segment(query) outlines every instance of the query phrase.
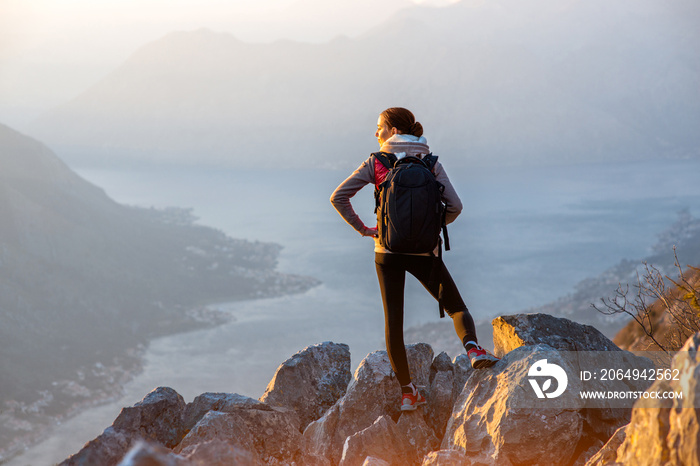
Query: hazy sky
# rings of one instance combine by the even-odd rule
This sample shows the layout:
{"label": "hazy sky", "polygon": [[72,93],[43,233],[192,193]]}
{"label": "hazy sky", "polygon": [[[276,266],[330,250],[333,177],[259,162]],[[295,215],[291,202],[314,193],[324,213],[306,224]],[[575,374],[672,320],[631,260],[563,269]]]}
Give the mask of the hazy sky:
{"label": "hazy sky", "polygon": [[59,0],[0,0],[0,122],[20,127],[42,112],[71,98],[118,66],[139,47],[172,31],[198,29],[204,27],[220,32],[228,32],[247,42],[267,42],[280,39],[322,42],[341,34],[352,36],[360,34],[385,20],[400,9],[417,4],[439,6],[453,3],[457,0]]}

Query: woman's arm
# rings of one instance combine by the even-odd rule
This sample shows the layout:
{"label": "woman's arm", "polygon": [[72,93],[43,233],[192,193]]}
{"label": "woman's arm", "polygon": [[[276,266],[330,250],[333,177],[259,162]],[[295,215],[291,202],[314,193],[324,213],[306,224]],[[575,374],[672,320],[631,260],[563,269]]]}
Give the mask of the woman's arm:
{"label": "woman's arm", "polygon": [[350,199],[361,189],[368,184],[374,183],[374,178],[373,161],[371,157],[364,162],[345,180],[337,187],[331,196],[330,201],[335,208],[345,221],[353,227],[357,231],[364,236],[374,236],[376,229],[366,227],[353,208]]}
{"label": "woman's arm", "polygon": [[446,223],[449,224],[453,222],[459,215],[463,208],[462,202],[453,186],[440,162],[437,162],[434,171],[437,181],[441,183],[444,187],[442,199],[446,206]]}

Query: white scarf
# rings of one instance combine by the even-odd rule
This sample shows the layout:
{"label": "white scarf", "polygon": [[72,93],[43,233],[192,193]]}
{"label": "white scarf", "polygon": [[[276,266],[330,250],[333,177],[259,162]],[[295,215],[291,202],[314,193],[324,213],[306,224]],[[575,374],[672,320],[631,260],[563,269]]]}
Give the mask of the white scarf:
{"label": "white scarf", "polygon": [[388,139],[381,145],[380,150],[383,152],[394,153],[399,159],[409,155],[421,157],[430,153],[430,150],[425,137],[421,136],[420,137],[408,134],[395,134]]}

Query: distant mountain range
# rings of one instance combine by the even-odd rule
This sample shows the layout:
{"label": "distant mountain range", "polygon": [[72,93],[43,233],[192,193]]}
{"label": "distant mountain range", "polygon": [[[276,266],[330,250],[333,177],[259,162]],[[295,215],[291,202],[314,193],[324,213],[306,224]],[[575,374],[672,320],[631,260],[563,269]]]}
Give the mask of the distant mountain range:
{"label": "distant mountain range", "polygon": [[155,336],[188,330],[221,322],[222,316],[202,308],[208,302],[281,295],[306,290],[318,282],[313,278],[281,274],[275,271],[280,245],[232,239],[216,229],[195,225],[190,211],[172,208],[163,211],[122,206],[109,199],[102,190],[77,176],[43,144],[0,124],[0,326],[0,456],[22,436],[32,436],[80,403],[120,389],[117,375],[139,363],[133,350]]}
{"label": "distant mountain range", "polygon": [[198,163],[257,166],[353,166],[377,145],[373,137],[377,113],[396,104],[414,109],[435,152],[465,164],[542,164],[700,156],[700,28],[700,7],[692,0],[532,0],[465,0],[445,8],[409,7],[363,36],[353,39],[340,37],[323,45],[280,41],[270,44],[245,44],[231,35],[204,30],[172,33],[139,49],[124,64],[81,95],[41,117],[28,131],[51,145],[70,163],[97,165],[135,163]]}

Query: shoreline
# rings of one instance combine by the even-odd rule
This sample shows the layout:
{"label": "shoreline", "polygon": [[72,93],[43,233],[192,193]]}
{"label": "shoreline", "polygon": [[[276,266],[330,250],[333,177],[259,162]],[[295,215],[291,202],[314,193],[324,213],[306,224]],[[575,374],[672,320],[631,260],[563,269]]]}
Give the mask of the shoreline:
{"label": "shoreline", "polygon": [[[183,317],[188,320],[176,323],[170,331],[149,336],[146,342],[126,349],[122,354],[113,356],[114,364],[106,365],[98,362],[92,367],[81,368],[74,380],[66,379],[52,383],[52,390],[42,390],[47,396],[29,405],[13,400],[7,401],[0,415],[1,426],[9,426],[13,432],[26,432],[7,436],[8,443],[0,447],[0,465],[5,465],[51,437],[57,427],[87,410],[102,407],[119,401],[125,394],[125,387],[143,373],[145,366],[145,355],[154,340],[213,328],[238,321],[234,316],[215,307],[235,302],[252,301],[273,297],[271,295],[257,298],[234,298],[223,301],[212,301],[192,307],[183,313]],[[279,295],[282,296],[300,294],[300,290]],[[52,410],[60,411],[56,414],[46,414]],[[69,403],[68,409],[63,408]]]}

